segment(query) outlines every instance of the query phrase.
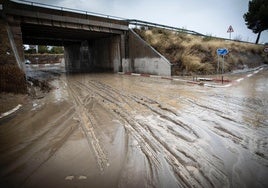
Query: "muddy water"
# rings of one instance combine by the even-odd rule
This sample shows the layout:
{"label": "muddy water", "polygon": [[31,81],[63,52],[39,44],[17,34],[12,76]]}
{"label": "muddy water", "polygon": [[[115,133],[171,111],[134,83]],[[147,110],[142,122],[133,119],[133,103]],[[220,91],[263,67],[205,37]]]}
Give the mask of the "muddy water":
{"label": "muddy water", "polygon": [[227,88],[211,88],[155,78],[149,78],[110,74],[63,75],[52,83],[55,89],[42,99],[36,100],[25,106],[14,116],[0,120],[0,143],[1,187],[134,187],[268,187],[268,70],[263,70],[257,74],[247,77],[240,83]]}

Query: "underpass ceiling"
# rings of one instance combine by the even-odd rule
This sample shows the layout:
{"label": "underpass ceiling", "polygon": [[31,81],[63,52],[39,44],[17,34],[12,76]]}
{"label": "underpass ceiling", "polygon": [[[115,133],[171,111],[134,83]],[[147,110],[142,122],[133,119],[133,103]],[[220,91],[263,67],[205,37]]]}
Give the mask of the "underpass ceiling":
{"label": "underpass ceiling", "polygon": [[59,45],[61,46],[65,44],[72,43],[80,42],[86,40],[94,40],[100,38],[106,38],[115,34],[100,32],[94,31],[90,31],[76,28],[74,29],[59,27],[44,26],[31,24],[22,24],[21,26],[23,42],[24,44],[43,45]]}

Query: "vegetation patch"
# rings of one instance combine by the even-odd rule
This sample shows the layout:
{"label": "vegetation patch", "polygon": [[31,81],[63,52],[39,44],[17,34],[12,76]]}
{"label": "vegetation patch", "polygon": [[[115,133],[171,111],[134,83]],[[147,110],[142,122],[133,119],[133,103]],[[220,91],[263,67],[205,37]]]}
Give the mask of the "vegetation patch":
{"label": "vegetation patch", "polygon": [[[170,61],[173,65],[172,75],[176,75],[209,74],[216,74],[217,71],[218,57],[215,51],[219,48],[227,48],[230,53],[225,56],[225,62],[224,71],[226,72],[247,67],[252,67],[261,65],[263,63],[267,63],[268,61],[267,55],[263,53],[264,46],[249,43],[220,39],[210,36],[198,36],[175,31],[171,31],[157,28],[150,28],[148,29],[142,28],[133,30],[138,34],[147,42]],[[221,62],[222,58],[220,58]]]}

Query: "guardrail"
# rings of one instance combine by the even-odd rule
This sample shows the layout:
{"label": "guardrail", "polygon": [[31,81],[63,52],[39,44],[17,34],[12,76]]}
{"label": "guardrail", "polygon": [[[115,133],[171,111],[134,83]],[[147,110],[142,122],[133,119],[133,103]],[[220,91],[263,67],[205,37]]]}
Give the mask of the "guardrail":
{"label": "guardrail", "polygon": [[161,24],[154,23],[140,20],[132,19],[131,20],[127,20],[130,25],[140,26],[147,27],[153,27],[166,29],[175,31],[182,32],[195,35],[204,36],[206,36],[202,34],[192,30],[189,30],[181,28],[170,26],[165,25]]}
{"label": "guardrail", "polygon": [[[244,43],[253,44],[252,42],[244,41],[242,41],[231,39],[219,37],[208,35],[203,34],[192,30],[189,30],[181,28],[170,26],[155,23],[139,20],[133,19],[129,19],[125,21],[128,21],[129,25],[139,26],[148,27],[148,28],[152,27],[166,29],[179,32],[183,32],[184,33],[196,35],[204,37],[208,37],[208,38],[221,40],[230,41],[240,42]],[[263,44],[259,44],[257,45],[261,45]]]}

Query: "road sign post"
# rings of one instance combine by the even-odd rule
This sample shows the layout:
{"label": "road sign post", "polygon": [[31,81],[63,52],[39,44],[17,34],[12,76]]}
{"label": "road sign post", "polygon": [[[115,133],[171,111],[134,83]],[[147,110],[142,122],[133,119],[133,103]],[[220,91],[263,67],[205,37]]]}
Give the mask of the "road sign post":
{"label": "road sign post", "polygon": [[227,31],[228,34],[229,32],[229,38],[231,41],[231,33],[234,32],[233,27],[230,25]]}
{"label": "road sign post", "polygon": [[[217,66],[217,76],[219,72],[219,65],[220,57],[221,56],[217,55],[218,59]],[[218,53],[217,52],[217,54],[218,54]]]}
{"label": "road sign post", "polygon": [[222,63],[222,75],[224,72],[224,55],[222,55],[223,62]]}

